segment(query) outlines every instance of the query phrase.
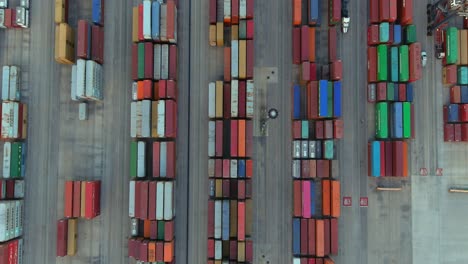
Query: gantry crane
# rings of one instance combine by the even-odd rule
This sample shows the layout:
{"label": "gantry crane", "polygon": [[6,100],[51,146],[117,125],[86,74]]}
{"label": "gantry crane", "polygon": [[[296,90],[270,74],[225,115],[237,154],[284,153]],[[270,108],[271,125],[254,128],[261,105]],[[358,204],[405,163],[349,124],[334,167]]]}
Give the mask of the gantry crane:
{"label": "gantry crane", "polygon": [[439,0],[432,4],[428,4],[427,7],[428,22],[427,29],[427,35],[430,36],[432,35],[434,30],[440,29],[446,26],[448,21],[452,18],[458,16],[468,16],[468,0]]}

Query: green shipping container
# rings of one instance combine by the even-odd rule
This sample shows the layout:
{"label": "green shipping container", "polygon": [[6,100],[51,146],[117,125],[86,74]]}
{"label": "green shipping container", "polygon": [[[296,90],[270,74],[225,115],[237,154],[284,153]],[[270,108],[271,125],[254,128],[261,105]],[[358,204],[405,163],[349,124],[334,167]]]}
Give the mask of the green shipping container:
{"label": "green shipping container", "polygon": [[395,87],[394,83],[389,82],[388,84],[387,82],[387,101],[394,101],[395,89],[394,91]]}
{"label": "green shipping container", "polygon": [[406,138],[410,138],[411,136],[411,106],[409,102],[403,102],[403,137]]}
{"label": "green shipping container", "polygon": [[384,102],[381,102],[376,104],[376,138],[383,139],[388,138],[388,103]]}
{"label": "green shipping container", "polygon": [[165,229],[165,225],[164,221],[157,221],[157,240],[164,240]]}
{"label": "green shipping container", "polygon": [[399,70],[398,72],[399,66],[399,54],[398,47],[391,47],[390,51],[391,57],[390,55],[391,59],[390,72],[391,70],[390,77],[392,82],[398,82],[399,78]]}
{"label": "green shipping container", "polygon": [[468,84],[468,67],[466,66],[459,66],[457,72],[457,80],[458,84],[463,85],[464,85]]}
{"label": "green shipping container", "polygon": [[144,43],[138,43],[138,70],[137,74],[139,79],[143,79],[144,77],[144,70],[145,60],[144,62],[145,56],[145,50]]}
{"label": "green shipping container", "polygon": [[407,45],[403,45],[399,47],[399,81],[402,82],[407,82],[409,79],[409,48]]}
{"label": "green shipping container", "polygon": [[388,49],[386,45],[381,44],[377,46],[377,80],[380,81],[387,81],[388,71],[387,66],[388,68]]}
{"label": "green shipping container", "polygon": [[137,176],[137,150],[138,150],[137,146],[137,142],[131,142],[130,151],[130,175],[132,178]]}
{"label": "green shipping container", "polygon": [[307,120],[303,120],[301,126],[301,135],[302,133],[301,137],[304,139],[308,139],[309,137],[309,122]]}
{"label": "green shipping container", "polygon": [[325,140],[324,143],[324,159],[326,159],[330,160],[334,158],[334,141],[332,140]]}
{"label": "green shipping container", "polygon": [[8,175],[12,178],[19,178],[21,175],[21,148],[20,143],[11,143],[11,150],[10,169],[10,175]]}
{"label": "green shipping container", "polygon": [[327,113],[327,117],[332,117],[333,111],[333,82],[329,81],[328,80],[327,93],[327,108],[328,106]]}
{"label": "green shipping container", "polygon": [[381,43],[385,43],[389,42],[389,24],[388,22],[384,22],[379,25],[379,42]]}
{"label": "green shipping container", "polygon": [[449,64],[454,64],[457,62],[459,54],[458,53],[458,47],[459,43],[458,36],[458,32],[457,28],[453,27],[450,27],[446,29],[446,63]]}
{"label": "green shipping container", "polygon": [[416,26],[413,24],[406,26],[404,30],[405,44],[409,44],[408,45],[417,41],[416,32]]}

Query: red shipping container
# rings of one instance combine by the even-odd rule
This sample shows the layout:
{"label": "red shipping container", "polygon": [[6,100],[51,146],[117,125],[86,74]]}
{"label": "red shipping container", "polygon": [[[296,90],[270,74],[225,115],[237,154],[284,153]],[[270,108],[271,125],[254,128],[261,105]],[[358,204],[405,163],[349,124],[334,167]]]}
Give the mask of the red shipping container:
{"label": "red shipping container", "polygon": [[150,181],[148,184],[148,215],[147,219],[154,220],[156,220],[156,182],[154,181]]}
{"label": "red shipping container", "polygon": [[12,9],[4,9],[4,24],[6,28],[12,28],[13,26],[13,22],[12,18],[13,14],[12,15],[13,11]]}
{"label": "red shipping container", "polygon": [[237,220],[238,225],[238,240],[240,241],[244,241],[245,239],[245,220],[246,222],[245,215],[245,202],[238,201],[238,222]]}
{"label": "red shipping container", "polygon": [[216,24],[217,20],[217,0],[210,0],[209,7],[209,23],[212,24]]}
{"label": "red shipping container", "polygon": [[468,122],[468,104],[460,104],[459,107],[459,111],[460,121],[463,122]]}
{"label": "red shipping container", "polygon": [[228,159],[223,159],[223,178],[230,178],[230,160]]}
{"label": "red shipping container", "polygon": [[[421,53],[421,43],[417,42],[416,43],[410,44],[409,47],[409,82],[413,82],[417,80],[421,79],[422,75]],[[407,2],[411,0],[406,0]]]}
{"label": "red shipping container", "polygon": [[318,118],[318,83],[317,81],[313,81],[308,84],[308,88],[310,85],[310,97],[308,97],[309,117],[309,119],[314,119]]}
{"label": "red shipping container", "polygon": [[77,55],[78,58],[87,59],[89,59],[91,54],[90,55],[91,34],[91,25],[85,20],[80,20],[78,21],[77,32],[77,43],[76,47]]}
{"label": "red shipping container", "polygon": [[64,187],[64,217],[71,218],[69,217],[73,217],[73,187],[74,185],[73,181],[66,181]]}
{"label": "red shipping container", "polygon": [[217,120],[219,121],[215,121],[215,156],[218,157],[222,157],[223,153],[223,121]]}
{"label": "red shipping container", "polygon": [[239,81],[238,90],[238,109],[239,109],[238,113],[238,117],[241,118],[246,118],[246,85],[245,81]]}
{"label": "red shipping container", "polygon": [[301,178],[308,178],[310,174],[310,164],[309,160],[301,160]]}
{"label": "red shipping container", "polygon": [[245,199],[246,195],[246,181],[244,180],[238,180],[237,183],[237,195],[238,199],[242,200]]}
{"label": "red shipping container", "polygon": [[254,0],[248,0],[246,1],[247,5],[247,9],[246,7],[247,15],[246,13],[247,18],[253,18],[254,14]]}
{"label": "red shipping container", "polygon": [[342,62],[341,60],[337,60],[333,62],[332,62],[330,66],[330,76],[331,80],[340,80],[342,77]]}
{"label": "red shipping container", "polygon": [[448,85],[456,84],[457,82],[457,65],[445,65],[447,66],[443,67],[443,84]]}
{"label": "red shipping container", "polygon": [[394,175],[392,169],[393,163],[392,158],[393,160],[393,151],[392,142],[388,141],[386,141],[385,144],[385,175],[388,176],[392,176]]}
{"label": "red shipping container", "polygon": [[239,24],[239,0],[231,0],[231,23],[234,24]]}
{"label": "red shipping container", "polygon": [[208,251],[207,256],[209,258],[214,258],[215,254],[214,249],[215,251],[214,246],[215,248],[215,243],[214,239],[208,239],[208,244],[207,249],[208,247],[207,253]]}
{"label": "red shipping container", "polygon": [[[6,199],[14,199],[14,189],[15,181],[13,180],[6,180]],[[1,183],[0,185],[1,187]]]}
{"label": "red shipping container", "polygon": [[367,64],[367,75],[368,81],[369,83],[378,81],[377,80],[377,51],[376,47],[368,47],[367,52],[368,63]]}
{"label": "red shipping container", "polygon": [[339,139],[343,138],[343,125],[344,127],[343,120],[341,119],[335,119],[337,120],[333,120],[333,138]]}
{"label": "red shipping container", "polygon": [[162,262],[164,259],[164,246],[163,242],[158,242],[160,241],[156,242],[156,261]]}
{"label": "red shipping container", "polygon": [[308,219],[308,254],[311,255],[315,255],[315,233],[315,219]]}
{"label": "red shipping container", "polygon": [[144,70],[144,78],[147,79],[153,79],[153,58],[154,58],[153,54],[154,48],[152,43],[148,42],[147,41],[144,45],[145,55],[144,63],[145,61]]}
{"label": "red shipping container", "polygon": [[157,221],[150,221],[150,239],[152,240],[156,240],[157,238]]}
{"label": "red shipping container", "polygon": [[222,164],[223,160],[221,159],[215,159],[215,177],[220,178],[222,177],[223,168]]}
{"label": "red shipping container", "polygon": [[246,149],[246,157],[252,157],[253,153],[252,147],[253,145],[253,121],[251,120],[247,120],[246,123],[246,137],[245,141]]}
{"label": "red shipping container", "polygon": [[324,244],[324,249],[325,255],[329,255],[330,253],[330,246],[331,242],[330,231],[330,219],[324,219],[324,235],[325,233],[324,239],[325,243]]}
{"label": "red shipping container", "polygon": [[253,40],[247,40],[247,47],[246,45],[247,51],[247,62],[246,75],[248,79],[252,79],[253,78],[254,66],[254,44]]}
{"label": "red shipping container", "polygon": [[140,244],[139,249],[139,260],[144,261],[148,261],[148,242],[147,240],[143,240]]}
{"label": "red shipping container", "polygon": [[103,27],[97,25],[93,25],[92,28],[92,34],[91,41],[92,39],[91,52],[91,57],[92,59],[100,64],[103,64],[104,54],[104,32]]}
{"label": "red shipping container", "polygon": [[81,182],[79,181],[75,181],[73,184],[73,217],[80,217],[81,203]]}
{"label": "red shipping container", "polygon": [[336,27],[329,27],[328,32],[328,54],[329,62],[333,62],[337,60],[337,56],[336,52],[337,48],[337,34]]}
{"label": "red shipping container", "polygon": [[254,21],[252,18],[251,20],[247,20],[246,27],[247,25],[247,32],[246,36],[248,40],[253,40],[254,36]]}
{"label": "red shipping container", "polygon": [[172,220],[170,221],[165,221],[165,229],[164,240],[167,242],[172,241],[174,238],[174,226],[175,222]]}
{"label": "red shipping container", "polygon": [[387,1],[389,2],[388,10],[389,14],[389,21],[390,23],[394,23],[397,19],[397,1],[395,0],[391,0]]}
{"label": "red shipping container", "polygon": [[301,121],[293,121],[293,127],[292,131],[293,139],[300,139],[301,137]]}
{"label": "red shipping container", "polygon": [[399,1],[399,8],[398,6],[399,14],[398,13],[400,24],[404,25],[408,25],[413,23],[413,0],[407,0],[403,1]]}
{"label": "red shipping container", "polygon": [[462,137],[462,131],[461,124],[454,124],[454,141],[459,142],[461,141]]}
{"label": "red shipping container", "polygon": [[310,41],[309,31],[309,27],[307,25],[303,25],[301,28],[301,61],[309,61],[310,52],[309,51],[310,45],[309,41]]}
{"label": "red shipping container", "polygon": [[467,142],[468,140],[468,123],[463,123],[465,124],[461,124],[461,141]]}
{"label": "red shipping container", "polygon": [[381,22],[390,21],[390,0],[380,0],[379,7],[379,21]]}
{"label": "red shipping container", "polygon": [[208,203],[208,230],[207,228],[208,237],[210,238],[214,237],[214,200],[209,200]]}
{"label": "red shipping container", "polygon": [[301,255],[307,255],[308,251],[308,235],[307,237],[308,231],[308,219],[306,219],[302,218],[300,222],[300,229],[301,233],[300,238],[300,251]]}
{"label": "red shipping container", "polygon": [[252,181],[250,179],[246,179],[245,182],[246,182],[245,186],[246,184],[245,191],[245,197],[248,199],[252,198]]}
{"label": "red shipping container", "polygon": [[398,84],[399,93],[398,91],[398,93],[399,101],[402,102],[406,101],[406,84],[402,83]]}
{"label": "red shipping container", "polygon": [[230,156],[233,157],[237,157],[238,155],[238,121],[236,120],[231,120],[230,123],[231,132],[230,135]]}
{"label": "red shipping container", "polygon": [[165,125],[166,123],[165,131],[166,135],[165,136],[169,138],[176,138],[177,136],[177,106],[176,102],[171,100],[167,100],[165,106],[166,107],[165,112],[166,113],[165,118]]}
{"label": "red shipping container", "polygon": [[138,7],[138,37],[139,41],[144,41],[143,32],[143,4],[139,4]]}
{"label": "red shipping container", "polygon": [[381,168],[380,176],[386,176],[385,174],[386,170],[385,161],[385,143],[384,141],[380,141],[380,170]]}
{"label": "red shipping container", "polygon": [[177,46],[175,45],[169,45],[169,79],[173,80],[177,80]]}
{"label": "red shipping container", "polygon": [[325,126],[324,127],[325,135],[325,139],[329,139],[333,138],[333,121],[331,120],[328,120],[324,121]]}
{"label": "red shipping container", "polygon": [[443,122],[446,123],[448,122],[448,107],[449,106],[445,105],[443,107]]}
{"label": "red shipping container", "polygon": [[375,0],[369,0],[369,22],[372,23],[378,23],[379,21],[379,1]]}
{"label": "red shipping container", "polygon": [[133,80],[137,80],[138,78],[138,47],[137,43],[133,43],[132,46],[132,78]]}
{"label": "red shipping container", "polygon": [[317,165],[318,177],[325,178],[329,178],[330,176],[330,160],[317,160]]}
{"label": "red shipping container", "polygon": [[142,181],[142,182],[139,187],[140,187],[140,214],[139,212],[140,219],[148,219],[148,194],[149,182],[147,181]]}
{"label": "red shipping container", "polygon": [[324,121],[316,121],[315,124],[315,138],[318,139],[324,139]]}
{"label": "red shipping container", "polygon": [[293,197],[293,213],[294,217],[300,217],[302,214],[302,194],[301,189],[302,191],[301,181],[297,180],[294,180],[293,183],[293,192],[294,190]]}
{"label": "red shipping container", "polygon": [[451,87],[450,88],[450,103],[455,104],[461,103],[461,91],[460,86],[453,86]]}
{"label": "red shipping container", "polygon": [[301,79],[304,81],[310,81],[310,63],[307,61],[303,61],[301,65]]}
{"label": "red shipping container", "polygon": [[[224,57],[224,81],[227,82],[231,81],[231,47],[224,47],[224,53],[223,51]],[[225,100],[224,102],[226,102]]]}
{"label": "red shipping container", "polygon": [[450,124],[446,123],[444,125],[444,141],[449,142],[453,142],[455,138],[454,132],[454,124]]}
{"label": "red shipping container", "polygon": [[153,81],[151,80],[143,80],[142,83],[142,95],[143,99],[147,99],[151,100],[153,97],[153,93],[152,95],[153,89]]}
{"label": "red shipping container", "polygon": [[[56,255],[60,257],[63,257],[67,255],[67,251],[68,225],[68,220],[66,219],[62,219],[57,221],[57,234],[56,251]],[[2,258],[0,254],[0,260],[3,260],[3,256]],[[5,264],[10,262],[4,262]]]}
{"label": "red shipping container", "polygon": [[377,101],[386,101],[387,95],[386,91],[387,89],[387,83],[383,82],[378,82],[376,88],[376,97]]}
{"label": "red shipping container", "polygon": [[310,80],[313,81],[317,81],[317,67],[316,63],[310,63]]}
{"label": "red shipping container", "polygon": [[339,254],[338,253],[338,247],[339,243],[338,236],[338,220],[337,218],[334,218],[330,219],[330,238],[331,242],[330,249],[330,254],[335,255]]}
{"label": "red shipping container", "polygon": [[403,174],[403,146],[402,141],[394,141],[393,144],[393,171],[392,169],[394,176],[402,176]]}
{"label": "red shipping container", "polygon": [[251,160],[247,160],[246,163],[246,177],[248,178],[252,178],[253,172],[253,161]]}
{"label": "red shipping container", "polygon": [[[379,25],[377,24],[373,24],[369,26],[367,32],[367,41],[369,46],[371,45],[375,45],[379,44]],[[374,0],[370,0],[371,2]]]}
{"label": "red shipping container", "polygon": [[316,160],[309,160],[309,173],[311,174],[309,174],[311,178],[316,178],[317,176],[317,169]]}
{"label": "red shipping container", "polygon": [[167,7],[167,23],[166,21],[167,27],[167,39],[171,42],[175,42],[176,35],[177,25],[175,20],[177,19],[175,2],[173,1],[167,1],[166,5]]}
{"label": "red shipping container", "polygon": [[171,99],[176,100],[177,98],[177,83],[173,80],[167,80],[166,83],[167,83],[166,92],[166,99]]}
{"label": "red shipping container", "polygon": [[167,94],[167,80],[160,80],[156,82],[154,87],[155,91],[155,96],[157,99],[161,99],[166,98]]}
{"label": "red shipping container", "polygon": [[293,50],[293,64],[300,64],[301,60],[301,29],[298,27],[294,27],[293,30],[293,40],[292,44]]}

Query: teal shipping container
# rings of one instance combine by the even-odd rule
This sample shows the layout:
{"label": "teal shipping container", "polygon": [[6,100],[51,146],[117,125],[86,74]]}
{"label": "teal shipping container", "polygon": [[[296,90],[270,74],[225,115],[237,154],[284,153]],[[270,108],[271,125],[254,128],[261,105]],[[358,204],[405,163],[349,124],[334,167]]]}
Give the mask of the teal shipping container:
{"label": "teal shipping container", "polygon": [[385,43],[389,42],[389,27],[390,27],[388,22],[384,22],[379,25],[379,42],[381,43]]}
{"label": "teal shipping container", "polygon": [[324,159],[332,160],[334,157],[334,141],[332,140],[325,140],[323,144],[324,144]]}
{"label": "teal shipping container", "polygon": [[468,83],[468,66],[459,66],[457,72],[457,81],[459,85],[467,85]]}
{"label": "teal shipping container", "polygon": [[309,137],[309,121],[305,120],[302,120],[301,123],[301,138],[304,139],[308,139]]}
{"label": "teal shipping container", "polygon": [[387,101],[394,101],[395,87],[394,83],[390,82],[388,83],[387,84]]}
{"label": "teal shipping container", "polygon": [[391,58],[390,65],[390,80],[393,82],[398,82],[399,78],[399,54],[398,47],[391,47],[390,52],[390,60]]}

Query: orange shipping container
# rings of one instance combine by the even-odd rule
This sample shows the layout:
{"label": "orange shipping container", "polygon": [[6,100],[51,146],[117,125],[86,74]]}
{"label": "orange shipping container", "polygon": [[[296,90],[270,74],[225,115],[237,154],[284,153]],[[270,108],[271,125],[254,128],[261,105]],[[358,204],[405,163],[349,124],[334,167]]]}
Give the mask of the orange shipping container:
{"label": "orange shipping container", "polygon": [[150,238],[150,231],[151,221],[149,220],[144,220],[144,237],[146,238]]}
{"label": "orange shipping container", "polygon": [[246,120],[239,120],[238,125],[238,156],[241,157],[245,157],[246,155],[245,140],[246,124]]}
{"label": "orange shipping container", "polygon": [[325,252],[324,245],[325,238],[324,229],[324,220],[320,220],[318,219],[314,222],[316,222],[316,231],[315,229],[316,237],[316,256],[321,257],[323,257]]}
{"label": "orange shipping container", "polygon": [[156,243],[154,242],[149,242],[148,245],[148,262],[156,262]]}
{"label": "orange shipping container", "polygon": [[65,182],[64,195],[64,216],[68,218],[72,217],[73,215],[73,181],[67,181]]}
{"label": "orange shipping container", "polygon": [[408,146],[407,142],[403,142],[402,147],[403,145],[403,177],[408,177],[408,172],[409,174],[408,167],[409,160],[408,151]]}
{"label": "orange shipping container", "polygon": [[335,263],[332,259],[328,258],[325,258],[324,260],[324,264],[334,264]]}
{"label": "orange shipping container", "polygon": [[220,47],[224,45],[224,26],[223,22],[218,22],[216,25],[216,30],[217,46],[221,46]]}
{"label": "orange shipping container", "polygon": [[330,205],[331,203],[330,198],[331,200],[330,189],[330,180],[323,180],[322,183],[322,205],[323,215],[326,216],[330,216],[331,212]]}
{"label": "orange shipping container", "polygon": [[309,27],[309,46],[310,44],[309,53],[309,61],[311,62],[315,62],[315,54],[316,56],[315,49],[315,27]]}
{"label": "orange shipping container", "polygon": [[340,182],[338,181],[331,181],[331,216],[334,217],[340,217]]}
{"label": "orange shipping container", "polygon": [[170,241],[172,242],[165,242],[164,245],[164,250],[163,261],[166,262],[171,262],[173,260],[174,252],[174,241]]}
{"label": "orange shipping container", "polygon": [[293,0],[293,25],[298,26],[301,24],[301,16],[302,18],[301,10],[302,12],[301,4],[301,0]]}

